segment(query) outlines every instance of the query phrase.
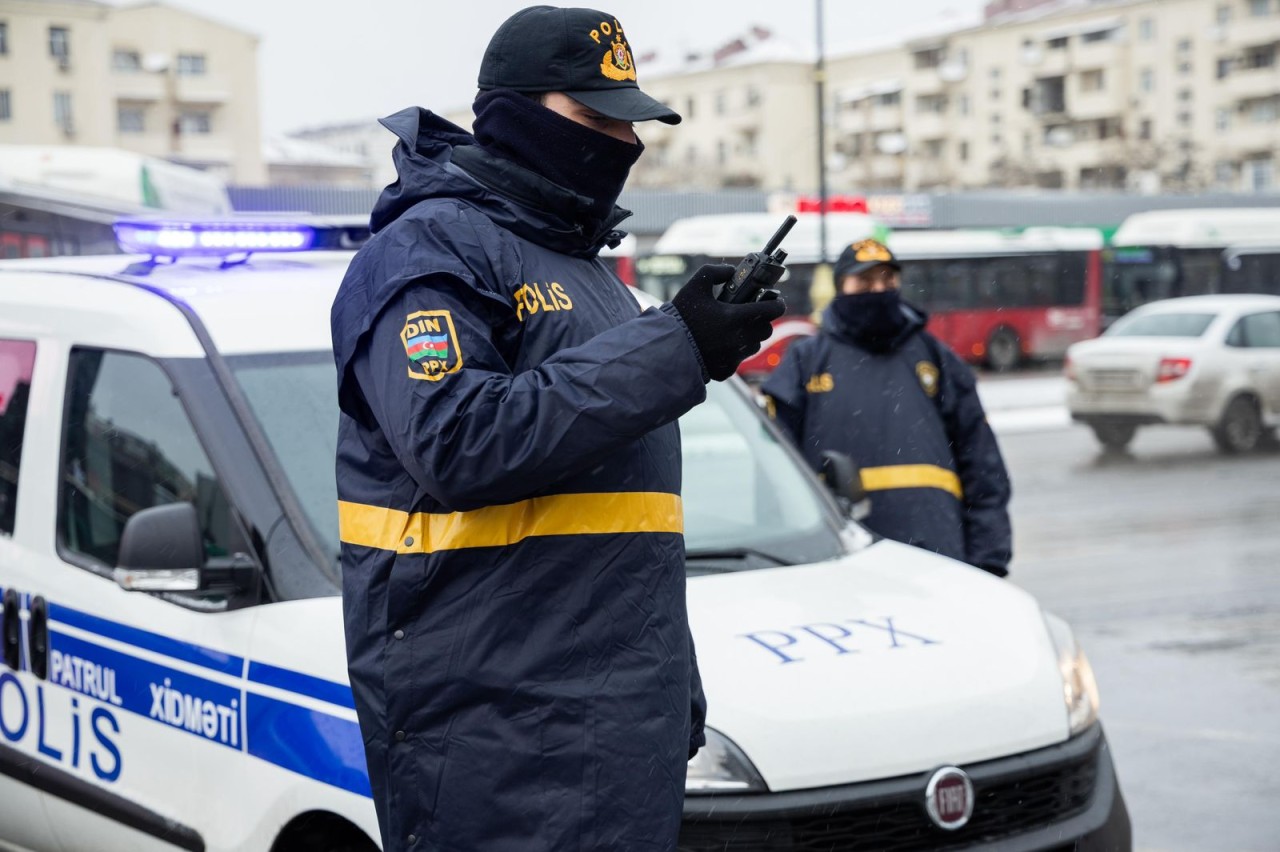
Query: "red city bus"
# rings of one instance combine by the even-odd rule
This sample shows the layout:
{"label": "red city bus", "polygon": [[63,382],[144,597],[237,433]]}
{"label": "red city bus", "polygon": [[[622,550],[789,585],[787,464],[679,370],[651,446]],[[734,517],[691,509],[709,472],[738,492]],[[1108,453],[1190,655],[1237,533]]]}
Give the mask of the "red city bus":
{"label": "red city bus", "polygon": [[1095,228],[1034,227],[1015,232],[976,230],[895,232],[887,239],[890,247],[903,264],[903,297],[930,314],[928,330],[965,359],[998,370],[1011,370],[1025,360],[1061,358],[1071,343],[1099,335],[1101,328],[1103,234]]}

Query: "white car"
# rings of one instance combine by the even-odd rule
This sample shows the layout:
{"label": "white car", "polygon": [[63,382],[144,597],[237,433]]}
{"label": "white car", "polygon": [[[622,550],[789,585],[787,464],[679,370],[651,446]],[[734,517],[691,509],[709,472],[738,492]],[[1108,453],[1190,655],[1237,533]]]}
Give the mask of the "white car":
{"label": "white car", "polygon": [[[0,262],[0,637],[0,848],[27,850],[246,850],[250,852],[365,852],[379,837],[346,668],[340,603],[334,455],[338,413],[327,315],[350,252],[265,253],[321,241],[327,231],[204,222],[170,231],[136,224],[130,242],[175,262],[121,256]],[[1130,849],[1131,827],[1097,712],[1097,694],[1088,664],[1067,626],[1015,585],[939,556],[875,537],[850,520],[762,416],[740,382],[711,385],[708,400],[683,418],[690,614],[708,700],[708,746],[690,763],[681,850],[922,849],[998,843],[1000,849]],[[217,246],[229,257],[180,257]]]}
{"label": "white car", "polygon": [[1238,453],[1254,450],[1280,423],[1280,296],[1236,294],[1186,297],[1153,302],[1120,318],[1099,338],[1074,344],[1068,351],[1064,369],[1068,381],[1067,406],[1074,420],[1088,424],[1104,447],[1117,451],[1127,446],[1140,426],[1151,424],[1181,424],[1207,427],[1223,452]]}

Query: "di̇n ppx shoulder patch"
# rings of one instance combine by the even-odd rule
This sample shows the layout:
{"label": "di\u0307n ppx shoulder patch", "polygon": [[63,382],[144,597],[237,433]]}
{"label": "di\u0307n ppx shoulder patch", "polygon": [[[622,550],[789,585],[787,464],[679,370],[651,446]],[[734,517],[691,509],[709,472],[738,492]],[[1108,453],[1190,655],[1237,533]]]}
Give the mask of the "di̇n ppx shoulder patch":
{"label": "di\u0307n ppx shoulder patch", "polygon": [[407,375],[414,380],[438,381],[462,367],[463,359],[459,341],[450,311],[446,310],[415,311],[407,316],[400,335],[409,362]]}

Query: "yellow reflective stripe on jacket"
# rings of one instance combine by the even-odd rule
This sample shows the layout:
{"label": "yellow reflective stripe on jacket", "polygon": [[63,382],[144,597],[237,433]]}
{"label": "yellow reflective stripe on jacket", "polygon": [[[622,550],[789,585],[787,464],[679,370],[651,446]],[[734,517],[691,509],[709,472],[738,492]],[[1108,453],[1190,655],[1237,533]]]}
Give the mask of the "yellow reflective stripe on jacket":
{"label": "yellow reflective stripe on jacket", "polygon": [[479,547],[504,547],[534,536],[646,533],[683,533],[683,510],[679,495],[657,492],[621,492],[553,495],[464,512],[444,513],[414,513],[339,500],[340,537],[343,543],[403,553],[429,553]]}
{"label": "yellow reflective stripe on jacket", "polygon": [[862,486],[868,491],[878,491],[905,488],[935,488],[946,491],[958,499],[962,499],[963,491],[959,477],[953,471],[935,465],[917,464],[862,468],[861,473]]}

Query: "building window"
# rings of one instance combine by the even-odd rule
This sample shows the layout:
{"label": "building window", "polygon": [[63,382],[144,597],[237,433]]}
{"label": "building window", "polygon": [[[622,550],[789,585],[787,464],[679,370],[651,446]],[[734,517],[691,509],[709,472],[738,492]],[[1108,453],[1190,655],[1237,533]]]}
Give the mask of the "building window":
{"label": "building window", "polygon": [[55,92],[53,96],[54,100],[54,124],[68,134],[74,131],[72,110],[71,94],[67,92]]}
{"label": "building window", "polygon": [[1103,29],[1082,34],[1081,39],[1084,44],[1103,42],[1112,40],[1117,31],[1114,29]]}
{"label": "building window", "polygon": [[211,114],[207,111],[189,111],[181,114],[179,118],[179,132],[183,135],[203,135],[211,133]]}
{"label": "building window", "polygon": [[963,116],[968,116],[970,113],[970,100],[968,94],[959,96],[957,107],[959,114]]}
{"label": "building window", "polygon": [[1177,120],[1179,125],[1183,127],[1189,127],[1192,122],[1192,116],[1190,112],[1186,111],[1178,112]]}
{"label": "building window", "polygon": [[1154,91],[1155,86],[1154,75],[1154,71],[1149,68],[1145,68],[1140,72],[1139,83],[1139,87],[1141,91],[1148,93]]}
{"label": "building window", "polygon": [[1218,108],[1215,113],[1215,126],[1218,131],[1225,131],[1229,129],[1230,123],[1230,110],[1226,108]]}
{"label": "building window", "polygon": [[960,141],[958,147],[958,157],[960,161],[967,162],[969,158],[969,143],[966,141]]}
{"label": "building window", "polygon": [[694,96],[689,96],[686,100],[686,107],[683,116],[685,119],[692,120],[695,115],[695,106],[696,102]]}
{"label": "building window", "polygon": [[10,90],[6,89],[0,89],[0,121],[9,121],[11,118],[11,99]]}
{"label": "building window", "polygon": [[946,95],[921,95],[916,97],[916,113],[922,113],[941,114],[946,111],[947,99]]}
{"label": "building window", "polygon": [[1152,41],[1155,36],[1155,23],[1153,19],[1149,18],[1143,18],[1139,23],[1139,39],[1142,41]]}
{"label": "building window", "polygon": [[1177,49],[1179,53],[1186,53],[1190,51],[1192,47],[1192,41],[1189,39],[1180,39],[1177,45]]}
{"label": "building window", "polygon": [[719,140],[717,143],[717,163],[722,166],[725,165],[728,159],[728,144],[723,140]]}
{"label": "building window", "polygon": [[120,133],[145,133],[145,107],[119,105],[117,111],[117,128]]}
{"label": "building window", "polygon": [[49,47],[51,57],[63,61],[69,60],[69,32],[67,28],[63,27],[49,27]]}
{"label": "building window", "polygon": [[923,154],[926,159],[941,159],[943,155],[944,145],[944,140],[940,139],[933,139],[925,141],[923,148]]}
{"label": "building window", "polygon": [[1046,43],[1047,48],[1051,50],[1058,50],[1067,48],[1069,43],[1069,37],[1064,36],[1049,39]]}
{"label": "building window", "polygon": [[892,93],[881,94],[876,96],[875,105],[881,107],[891,107],[900,105],[901,100],[901,96],[900,92],[890,92]]}
{"label": "building window", "polygon": [[1082,72],[1080,80],[1081,92],[1097,92],[1105,90],[1105,74],[1101,68]]}
{"label": "building window", "polygon": [[179,54],[177,58],[177,71],[178,75],[191,76],[205,75],[206,71],[206,62],[204,54]]}
{"label": "building window", "polygon": [[1146,141],[1152,139],[1153,133],[1153,123],[1151,119],[1143,119],[1140,124],[1139,129],[1139,139]]}
{"label": "building window", "polygon": [[1178,68],[1179,75],[1189,75],[1192,71],[1192,63],[1184,61],[1179,63]]}
{"label": "building window", "polygon": [[935,68],[942,64],[944,55],[942,47],[927,50],[917,51],[913,54],[915,69],[920,70]]}
{"label": "building window", "polygon": [[1250,122],[1257,124],[1274,124],[1280,115],[1280,110],[1277,109],[1277,98],[1264,98],[1249,102],[1247,106]]}
{"label": "building window", "polygon": [[1234,185],[1236,178],[1236,165],[1230,161],[1219,161],[1215,163],[1215,180],[1220,188],[1229,189]]}
{"label": "building window", "polygon": [[1251,15],[1255,17],[1260,17],[1267,16],[1270,12],[1270,0],[1250,0],[1249,5]]}
{"label": "building window", "polygon": [[990,92],[990,99],[993,101],[999,101],[1001,94],[1001,89],[993,88]]}
{"label": "building window", "polygon": [[1216,79],[1223,79],[1229,76],[1232,70],[1233,62],[1232,58],[1221,58],[1217,60]]}
{"label": "building window", "polygon": [[762,101],[762,97],[759,89],[754,86],[749,86],[746,90],[745,100],[747,107],[754,107],[759,105]]}
{"label": "building window", "polygon": [[1245,161],[1245,173],[1246,189],[1253,191],[1266,191],[1272,189],[1275,183],[1274,174],[1274,161],[1269,158],[1251,160]]}
{"label": "building window", "polygon": [[1276,49],[1274,44],[1246,48],[1241,59],[1241,67],[1245,70],[1252,70],[1275,67],[1276,59]]}
{"label": "building window", "polygon": [[989,71],[989,75],[992,80],[998,80],[1001,75],[1001,69],[998,67],[992,67]]}
{"label": "building window", "polygon": [[7,22],[0,21],[0,55],[5,55],[8,53]]}
{"label": "building window", "polygon": [[113,51],[112,62],[112,67],[114,71],[129,72],[136,72],[141,70],[141,60],[140,55],[137,51],[131,50],[117,49]]}
{"label": "building window", "polygon": [[1218,5],[1215,12],[1215,20],[1220,25],[1224,25],[1230,22],[1232,14],[1231,5],[1223,3]]}

